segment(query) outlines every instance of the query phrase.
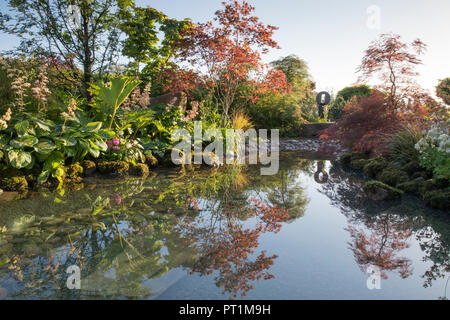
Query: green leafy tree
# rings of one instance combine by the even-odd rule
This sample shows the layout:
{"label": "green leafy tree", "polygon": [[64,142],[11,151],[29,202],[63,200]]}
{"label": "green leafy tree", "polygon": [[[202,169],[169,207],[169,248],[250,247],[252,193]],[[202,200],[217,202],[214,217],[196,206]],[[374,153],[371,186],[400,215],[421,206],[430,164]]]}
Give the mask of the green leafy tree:
{"label": "green leafy tree", "polygon": [[436,88],[436,95],[441,98],[444,102],[445,104],[450,105],[450,77],[449,77],[440,81]]}
{"label": "green leafy tree", "polygon": [[338,120],[343,114],[342,110],[350,101],[354,97],[369,96],[371,93],[371,88],[368,86],[363,84],[363,85],[352,86],[346,87],[339,91],[330,109],[328,114],[328,118],[333,121]]}
{"label": "green leafy tree", "polygon": [[285,74],[287,82],[291,85],[291,89],[292,93],[297,97],[295,98],[303,99],[311,95],[313,90],[315,89],[315,83],[311,80],[311,76],[308,69],[306,62],[295,55],[290,55],[270,63],[273,68],[280,70]]}
{"label": "green leafy tree", "polygon": [[[88,89],[94,73],[98,72],[100,76],[108,72],[117,57],[120,33],[118,27],[120,8],[124,9],[131,4],[132,0],[42,0],[38,1],[30,0],[8,0],[9,12],[0,14],[0,30],[19,37],[21,41],[18,50],[28,54],[39,53],[61,58],[66,62],[73,62],[75,66],[84,70],[80,80],[83,85],[85,98],[91,100],[92,96]],[[69,8],[80,8],[71,12]]]}
{"label": "green leafy tree", "polygon": [[[157,84],[160,80],[162,70],[170,65],[170,59],[175,56],[174,44],[181,39],[186,32],[193,24],[187,19],[181,20],[171,19],[162,12],[150,7],[145,8],[132,5],[121,11],[121,21],[120,28],[124,33],[128,37],[124,40],[122,54],[132,59],[129,65],[136,75],[140,73],[140,78],[145,82],[151,81],[153,92],[158,89],[162,94],[162,86]],[[140,68],[141,64],[145,65],[141,71]]]}

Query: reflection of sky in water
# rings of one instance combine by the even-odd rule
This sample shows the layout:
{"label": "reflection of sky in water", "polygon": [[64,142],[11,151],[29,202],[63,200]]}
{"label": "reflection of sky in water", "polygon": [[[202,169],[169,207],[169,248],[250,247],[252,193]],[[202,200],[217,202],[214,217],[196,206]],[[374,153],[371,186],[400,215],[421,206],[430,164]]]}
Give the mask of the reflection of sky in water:
{"label": "reflection of sky in water", "polygon": [[[270,198],[289,204],[305,203],[304,213],[286,223],[282,223],[280,232],[262,232],[257,240],[258,246],[246,259],[251,262],[264,250],[268,256],[278,255],[265,271],[273,275],[272,279],[251,281],[253,288],[249,289],[245,298],[252,299],[435,299],[444,295],[444,289],[447,278],[433,279],[431,287],[425,288],[423,275],[433,264],[429,261],[422,261],[426,253],[421,248],[415,231],[403,242],[409,244],[409,248],[395,251],[395,257],[405,257],[411,264],[412,274],[402,280],[397,267],[386,271],[387,279],[381,279],[381,290],[369,290],[366,286],[367,275],[363,273],[349,245],[355,241],[347,229],[352,226],[362,234],[370,236],[379,222],[384,223],[384,215],[393,229],[403,227],[402,222],[409,224],[415,221],[425,221],[417,229],[422,230],[428,226],[448,231],[448,220],[432,220],[443,213],[425,209],[422,203],[412,198],[405,198],[402,203],[378,207],[364,202],[358,198],[357,189],[349,189],[343,198],[334,198],[334,191],[361,181],[331,166],[330,161],[324,164],[330,180],[321,185],[313,179],[317,164],[313,162],[300,164],[294,159],[286,159],[281,161],[281,171],[277,177],[260,178],[256,176],[256,170],[248,172],[241,186],[235,188],[219,188],[200,192],[196,198],[199,211],[188,210],[191,220],[180,214],[166,215],[161,225],[167,224],[172,233],[157,232],[147,222],[159,218],[164,207],[174,211],[173,204],[164,199],[156,210],[143,206],[155,200],[160,193],[171,189],[169,178],[157,178],[156,182],[148,181],[144,184],[144,191],[123,198],[133,204],[125,212],[134,214],[138,222],[117,215],[119,229],[125,242],[129,241],[133,248],[124,251],[119,247],[110,251],[122,265],[130,260],[137,261],[141,252],[153,252],[142,244],[150,236],[159,235],[161,244],[156,249],[159,264],[167,264],[165,271],[151,270],[148,275],[144,269],[135,280],[143,287],[151,289],[150,299],[229,299],[229,293],[222,294],[223,285],[217,286],[217,279],[221,276],[219,267],[212,267],[212,274],[200,276],[198,270],[191,274],[192,265],[203,259],[209,263],[209,257],[199,256],[203,246],[215,243],[208,236],[208,226],[213,225],[211,217],[223,215],[223,200],[237,206],[247,199],[256,198],[271,207]],[[117,275],[116,265],[101,267],[99,254],[119,237],[109,224],[105,233],[111,238],[96,249],[84,252],[84,258],[91,261],[88,279],[109,278],[119,283],[130,281],[134,276]],[[204,183],[196,172],[188,173],[174,186],[179,208],[181,199],[193,196],[188,191],[187,185]],[[23,287],[5,266],[0,271],[0,287],[6,287],[10,293]],[[223,227],[230,223],[240,230],[255,228],[261,217],[256,216],[245,220],[219,219]],[[35,202],[44,200],[35,198],[25,200],[9,209],[29,213]],[[176,219],[175,228],[187,222],[199,222],[191,231],[179,230],[179,237],[172,232],[170,219]],[[63,262],[71,247],[63,241],[55,243],[58,258]],[[196,235],[202,239],[189,245],[182,243],[182,238]],[[448,255],[449,235],[443,234],[440,244]],[[15,244],[12,251],[27,260],[28,254]],[[197,253],[190,254],[182,249],[187,245],[198,249]],[[303,200],[296,203],[292,197],[303,191]],[[118,188],[114,184],[105,188],[99,183],[98,188],[104,188],[106,192]],[[405,215],[405,211],[417,212],[415,220]],[[42,291],[38,291],[34,298],[47,297]],[[448,259],[443,258],[442,264],[448,266]],[[18,297],[26,298],[31,296],[19,293]],[[79,298],[70,291],[69,298]],[[152,189],[155,197],[146,195]],[[45,257],[42,253],[32,261]],[[90,229],[88,223],[80,228]],[[400,221],[400,225],[394,225],[394,221]],[[217,174],[217,179],[226,178]],[[0,227],[6,223],[0,220]],[[96,187],[91,192],[95,195]]]}

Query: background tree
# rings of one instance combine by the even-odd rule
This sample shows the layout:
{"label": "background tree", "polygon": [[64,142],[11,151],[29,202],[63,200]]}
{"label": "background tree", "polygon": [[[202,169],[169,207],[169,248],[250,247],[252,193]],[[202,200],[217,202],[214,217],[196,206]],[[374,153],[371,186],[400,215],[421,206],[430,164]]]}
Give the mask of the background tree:
{"label": "background tree", "polygon": [[310,96],[315,88],[315,83],[311,80],[311,76],[308,69],[306,62],[295,55],[290,55],[285,57],[278,60],[273,61],[269,64],[275,69],[280,70],[285,74],[286,80],[291,86],[291,93],[301,100]]}
{"label": "background tree", "polygon": [[[31,54],[39,53],[61,58],[65,62],[74,61],[76,66],[83,70],[81,81],[84,89],[83,95],[89,101],[93,98],[88,90],[89,84],[93,79],[93,73],[98,72],[100,76],[108,72],[117,57],[119,42],[118,17],[119,9],[127,7],[133,0],[44,0],[40,1],[22,0],[9,0],[9,13],[0,13],[0,30],[18,36],[21,40],[18,50]],[[76,5],[79,9],[79,16],[77,11],[72,12],[68,11],[69,5]],[[74,21],[79,18],[79,24],[69,22]]]}
{"label": "background tree", "polygon": [[446,78],[440,81],[436,88],[436,95],[443,100],[445,104],[450,105],[450,77],[448,78]]}
{"label": "background tree", "polygon": [[342,109],[348,104],[353,97],[369,96],[371,93],[371,88],[366,85],[358,85],[356,86],[346,87],[341,90],[337,93],[336,97],[328,113],[328,119],[333,121],[337,120],[341,117],[343,113]]}
{"label": "background tree", "polygon": [[[177,53],[174,49],[174,43],[181,40],[183,34],[193,25],[188,19],[181,20],[171,19],[162,12],[150,7],[139,7],[132,4],[126,10],[121,10],[121,20],[120,29],[124,32],[127,37],[123,43],[122,53],[131,59],[129,66],[134,74],[139,75],[141,80],[145,83],[150,82],[152,85],[152,93],[158,95],[162,93],[162,86],[161,81],[162,75],[162,71],[166,68],[174,67],[170,60]],[[144,64],[143,70],[140,69],[140,64]]]}
{"label": "background tree", "polygon": [[411,44],[403,43],[399,35],[393,34],[382,34],[379,39],[372,42],[366,51],[361,63],[357,70],[361,75],[359,80],[365,82],[377,74],[381,82],[379,88],[384,91],[388,91],[390,104],[396,107],[401,99],[411,96],[417,88],[414,82],[414,77],[419,74],[415,71],[415,66],[423,62],[418,57],[426,50],[426,45],[419,39],[414,40]]}

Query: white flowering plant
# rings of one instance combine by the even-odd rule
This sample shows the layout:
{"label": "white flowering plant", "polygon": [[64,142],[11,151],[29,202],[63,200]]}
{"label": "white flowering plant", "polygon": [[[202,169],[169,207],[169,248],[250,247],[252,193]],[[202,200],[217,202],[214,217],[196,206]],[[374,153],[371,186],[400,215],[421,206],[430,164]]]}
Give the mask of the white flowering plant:
{"label": "white flowering plant", "polygon": [[448,178],[450,177],[450,139],[448,123],[432,126],[430,130],[424,132],[424,136],[419,140],[415,146],[415,149],[420,153],[419,160],[420,165],[432,171],[436,176]]}

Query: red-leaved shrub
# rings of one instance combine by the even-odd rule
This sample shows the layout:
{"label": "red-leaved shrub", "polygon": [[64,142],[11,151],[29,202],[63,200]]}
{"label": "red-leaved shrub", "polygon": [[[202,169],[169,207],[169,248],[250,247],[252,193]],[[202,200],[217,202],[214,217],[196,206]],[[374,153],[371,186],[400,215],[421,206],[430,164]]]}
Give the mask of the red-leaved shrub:
{"label": "red-leaved shrub", "polygon": [[343,109],[344,115],[332,126],[322,132],[320,139],[338,140],[345,147],[360,152],[375,154],[382,154],[385,149],[385,138],[386,134],[392,134],[402,129],[407,124],[414,124],[420,126],[428,112],[426,108],[420,106],[414,103],[409,103],[401,108],[392,106],[389,102],[387,95],[377,90],[373,90],[373,93],[367,97],[356,97],[348,104]]}

